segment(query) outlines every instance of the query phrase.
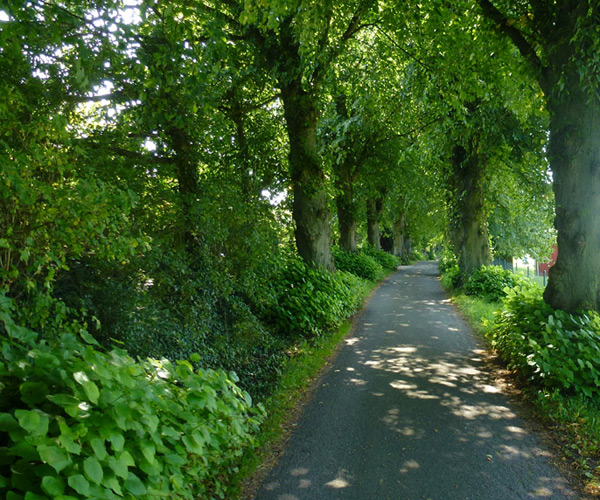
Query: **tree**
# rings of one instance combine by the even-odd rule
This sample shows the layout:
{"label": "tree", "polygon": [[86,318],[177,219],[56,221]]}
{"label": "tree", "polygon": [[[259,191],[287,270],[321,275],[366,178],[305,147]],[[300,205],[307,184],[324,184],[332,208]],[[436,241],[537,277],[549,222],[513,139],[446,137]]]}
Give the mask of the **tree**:
{"label": "tree", "polygon": [[600,78],[600,64],[597,55],[600,50],[600,37],[598,33],[600,5],[597,0],[563,0],[555,2],[525,1],[516,4],[486,0],[477,0],[484,15],[492,21],[496,29],[513,42],[527,63],[544,93],[547,108],[550,115],[550,140],[548,151],[553,178],[556,207],[555,225],[557,230],[559,256],[552,270],[544,296],[546,302],[555,308],[572,311],[582,308],[600,310],[600,225],[596,222],[600,209],[600,95],[598,82]]}

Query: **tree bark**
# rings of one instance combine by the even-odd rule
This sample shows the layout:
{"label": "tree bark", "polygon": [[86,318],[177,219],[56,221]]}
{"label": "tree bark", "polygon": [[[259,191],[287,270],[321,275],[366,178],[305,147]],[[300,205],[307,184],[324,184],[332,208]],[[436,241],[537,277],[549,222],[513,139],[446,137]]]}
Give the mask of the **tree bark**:
{"label": "tree bark", "polygon": [[[483,12],[494,22],[496,29],[510,38],[530,66],[544,92],[550,117],[550,133],[549,156],[553,176],[556,207],[556,225],[559,252],[556,264],[551,269],[549,282],[544,294],[545,301],[552,307],[572,312],[581,309],[594,309],[600,312],[600,227],[597,218],[600,208],[600,97],[598,93],[599,70],[595,59],[597,52],[591,43],[597,35],[597,19],[591,13],[589,2],[582,0],[555,2],[531,1],[534,13],[532,21],[536,37],[534,42],[520,30],[489,0],[478,0]],[[583,38],[578,40],[578,34],[594,33]]]}
{"label": "tree bark", "polygon": [[380,240],[381,236],[380,231],[380,220],[383,207],[383,202],[382,198],[369,198],[367,201],[367,223],[368,243],[377,250],[381,250],[381,245]]}
{"label": "tree bark", "polygon": [[172,127],[168,132],[171,144],[176,154],[176,166],[178,189],[181,201],[183,225],[183,240],[187,250],[193,254],[196,247],[197,235],[197,226],[193,211],[196,199],[199,194],[199,188],[198,169],[193,157],[191,140],[186,132],[180,128]]}
{"label": "tree bark", "polygon": [[483,175],[483,166],[471,143],[468,151],[462,146],[455,146],[452,157],[453,175],[453,195],[456,212],[454,218],[453,244],[462,276],[464,280],[471,270],[490,264],[491,260],[484,202]]}
{"label": "tree bark", "polygon": [[392,227],[393,239],[392,253],[396,256],[401,257],[401,258],[405,256],[404,238],[405,226],[405,212],[400,212],[400,213],[394,222]]}
{"label": "tree bark", "polygon": [[412,257],[413,253],[412,243],[412,239],[410,235],[406,235],[404,239],[404,252],[407,257]]}
{"label": "tree bark", "polygon": [[548,285],[544,294],[545,301],[555,308],[573,312],[579,309],[592,309],[600,311],[600,197],[600,104],[597,97],[592,97],[580,89],[572,88],[549,102],[551,115],[549,155],[553,174],[556,209],[555,225],[557,230],[559,254],[556,263],[550,270]]}
{"label": "tree bark", "polygon": [[256,197],[252,185],[252,177],[250,171],[250,166],[248,150],[248,144],[245,131],[244,114],[238,101],[234,98],[230,112],[230,116],[235,126],[235,143],[237,147],[237,155],[238,163],[237,168],[239,172],[240,186],[242,194],[246,200]]}
{"label": "tree bark", "polygon": [[327,204],[325,181],[317,148],[316,131],[318,116],[316,98],[303,89],[300,78],[290,80],[286,79],[280,84],[290,148],[289,159],[293,192],[293,217],[295,224],[295,240],[299,255],[309,265],[335,271],[335,266],[331,252],[330,216]]}
{"label": "tree bark", "polygon": [[341,249],[350,252],[357,252],[357,239],[356,234],[357,230],[356,209],[354,198],[352,174],[352,166],[349,162],[345,161],[336,168],[336,186],[338,193],[336,197],[336,204],[340,236],[339,244]]}

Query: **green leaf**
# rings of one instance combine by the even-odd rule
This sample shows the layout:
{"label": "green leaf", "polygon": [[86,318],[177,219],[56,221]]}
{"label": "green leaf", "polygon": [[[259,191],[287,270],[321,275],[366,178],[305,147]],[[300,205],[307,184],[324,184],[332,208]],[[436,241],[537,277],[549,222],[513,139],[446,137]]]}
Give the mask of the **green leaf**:
{"label": "green leaf", "polygon": [[60,477],[49,476],[45,476],[42,480],[41,486],[43,491],[49,495],[54,496],[60,495],[64,494],[65,486],[64,480]]}
{"label": "green leaf", "polygon": [[20,390],[22,397],[23,401],[31,405],[37,405],[45,401],[48,394],[48,385],[43,382],[25,382],[20,386]]}
{"label": "green leaf", "polygon": [[15,415],[18,420],[20,426],[27,431],[31,433],[33,431],[40,425],[40,417],[39,413],[32,411],[19,409],[15,411]]}
{"label": "green leaf", "polygon": [[77,474],[68,477],[68,482],[69,486],[75,490],[79,494],[83,496],[88,497],[90,492],[90,485],[83,475],[79,474]]}
{"label": "green leaf", "polygon": [[151,443],[147,442],[142,442],[141,445],[141,449],[142,453],[146,459],[150,464],[153,464],[155,460],[155,456],[156,450],[155,446]]}
{"label": "green leaf", "polygon": [[44,436],[47,434],[49,425],[49,418],[46,416],[36,411],[22,410],[20,409],[15,411],[15,415],[21,427],[34,436]]}
{"label": "green leaf", "polygon": [[84,460],[83,466],[86,477],[96,484],[100,485],[102,481],[103,477],[103,470],[101,465],[98,460],[94,457],[89,457]]}
{"label": "green leaf", "polygon": [[146,494],[147,492],[146,488],[142,481],[133,473],[130,473],[125,481],[125,488],[131,493],[135,496],[138,497]]}
{"label": "green leaf", "polygon": [[107,439],[111,442],[112,448],[115,452],[123,451],[124,443],[125,441],[123,435],[115,433]]}
{"label": "green leaf", "polygon": [[57,446],[37,445],[37,450],[42,460],[49,465],[59,472],[72,463],[71,460],[67,452],[63,449]]}
{"label": "green leaf", "polygon": [[35,446],[24,440],[21,440],[16,443],[9,449],[8,454],[14,456],[18,456],[28,461],[37,461],[40,457],[38,452]]}
{"label": "green leaf", "polygon": [[107,453],[106,448],[102,439],[98,437],[95,437],[90,440],[90,444],[96,456],[99,460],[103,460],[107,457]]}
{"label": "green leaf", "polygon": [[87,331],[83,330],[79,332],[83,340],[87,343],[93,345],[98,346],[100,345],[96,339],[90,334]]}
{"label": "green leaf", "polygon": [[9,432],[18,429],[19,425],[16,419],[11,415],[7,413],[0,413],[0,431],[5,432]]}
{"label": "green leaf", "polygon": [[35,493],[31,492],[26,492],[25,495],[24,500],[48,500],[46,496],[39,495]]}
{"label": "green leaf", "polygon": [[116,476],[126,479],[128,475],[128,466],[115,458],[111,456],[108,459],[108,464]]}
{"label": "green leaf", "polygon": [[98,388],[94,382],[88,381],[82,384],[85,392],[87,396],[92,403],[97,404],[100,393],[99,389]]}

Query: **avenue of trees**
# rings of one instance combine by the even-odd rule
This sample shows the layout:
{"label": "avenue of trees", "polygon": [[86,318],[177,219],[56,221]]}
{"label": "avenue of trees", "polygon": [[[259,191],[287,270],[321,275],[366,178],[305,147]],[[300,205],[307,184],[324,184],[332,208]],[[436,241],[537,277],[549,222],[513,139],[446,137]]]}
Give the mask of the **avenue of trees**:
{"label": "avenue of trees", "polygon": [[569,311],[598,308],[600,280],[599,236],[595,219],[598,191],[598,14],[593,1],[511,3],[463,0],[451,6],[434,1],[396,6],[383,1],[310,2],[229,0],[220,2],[39,2],[5,4],[1,13],[2,210],[0,240],[0,290],[25,326],[36,329],[56,327],[76,311],[102,341],[120,338],[134,353],[180,355],[256,322],[272,297],[269,287],[291,254],[298,256],[309,266],[335,273],[332,245],[353,253],[366,245],[404,258],[414,250],[447,248],[455,254],[463,277],[495,257],[548,256],[556,234],[560,251],[544,297],[551,306]]}
{"label": "avenue of trees", "polygon": [[[556,240],[560,251],[543,298],[549,306],[571,312],[581,309],[600,310],[600,87],[600,0],[481,0],[388,2],[384,0],[115,0],[7,1],[0,3],[0,325],[6,355],[17,337],[30,344],[35,332],[47,343],[67,332],[101,344],[105,350],[117,344],[133,356],[176,359],[195,357],[197,366],[238,371],[243,387],[263,398],[287,355],[291,336],[310,336],[300,328],[329,306],[348,313],[356,279],[336,266],[336,256],[394,254],[401,262],[417,252],[453,252],[463,278],[495,257],[548,257]],[[317,282],[338,291],[332,306],[313,290]],[[1,385],[0,411],[7,411],[15,395]]]}
{"label": "avenue of trees", "polygon": [[[600,308],[600,234],[595,219],[599,197],[598,10],[592,1],[530,2],[477,1],[408,3],[402,7],[382,1],[352,0],[332,2],[226,0],[221,2],[10,2],[1,9],[1,176],[0,289],[28,327],[42,329],[77,310],[101,339],[115,338],[144,347],[148,334],[157,343],[184,345],[247,320],[268,300],[268,286],[291,251],[310,266],[335,272],[332,244],[352,253],[365,245],[404,257],[415,248],[449,248],[456,256],[463,276],[497,257],[550,255],[553,215],[560,252],[544,297],[551,306],[569,311]],[[160,316],[178,334],[168,341],[152,324]]]}

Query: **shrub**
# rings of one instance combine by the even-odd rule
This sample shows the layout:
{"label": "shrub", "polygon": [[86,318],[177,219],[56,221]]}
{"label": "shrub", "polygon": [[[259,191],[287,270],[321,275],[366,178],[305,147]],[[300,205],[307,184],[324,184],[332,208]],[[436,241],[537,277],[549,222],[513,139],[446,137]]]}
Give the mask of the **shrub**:
{"label": "shrub", "polygon": [[324,331],[338,324],[356,310],[364,283],[357,277],[352,274],[342,271],[334,273],[319,269],[310,268],[299,259],[291,259],[287,267],[273,285],[278,298],[277,302],[268,313],[268,319],[281,333],[308,336],[320,335]]}
{"label": "shrub", "polygon": [[189,362],[183,360],[174,365],[167,361],[150,360],[137,363],[121,349],[99,352],[97,342],[83,329],[80,333],[83,343],[70,333],[53,340],[42,340],[34,332],[18,326],[12,321],[6,297],[1,296],[0,319],[4,325],[2,345],[4,360],[0,367],[0,434],[2,442],[0,468],[0,493],[6,499],[139,499],[170,498],[174,499],[225,498],[227,494],[226,476],[232,473],[244,448],[252,443],[262,417],[262,409],[252,409],[249,395],[236,387],[236,374],[210,370],[194,370]]}
{"label": "shrub", "polygon": [[371,257],[377,261],[384,269],[391,270],[395,270],[400,264],[400,260],[395,256],[383,250],[378,250],[369,245],[362,248],[361,252]]}
{"label": "shrub", "polygon": [[412,257],[411,255],[412,260],[419,261],[424,261],[428,259],[423,255],[423,253],[418,250],[413,250],[412,253]]}
{"label": "shrub", "polygon": [[509,270],[505,270],[500,266],[484,266],[474,270],[469,275],[464,286],[464,290],[467,295],[474,295],[494,303],[500,300],[506,295],[505,288],[513,288],[520,285],[529,285],[529,281],[522,277],[514,274]]}
{"label": "shrub", "polygon": [[531,287],[518,290],[509,290],[504,302],[504,310],[497,319],[497,326],[489,334],[493,345],[508,364],[538,384],[548,387],[578,393],[590,397],[600,395],[600,316],[594,312],[571,314],[564,311],[554,310],[544,302],[541,289],[537,287]]}
{"label": "shrub", "polygon": [[372,257],[363,253],[348,252],[335,247],[332,250],[332,251],[337,269],[341,271],[345,271],[362,278],[374,281],[382,274],[383,270],[382,265]]}
{"label": "shrub", "polygon": [[440,272],[444,273],[458,266],[457,260],[454,254],[448,251],[446,251],[440,258],[438,265]]}
{"label": "shrub", "polygon": [[442,274],[441,280],[444,287],[451,289],[455,289],[459,288],[461,281],[461,275],[460,270],[457,264],[454,265],[446,269]]}

